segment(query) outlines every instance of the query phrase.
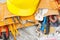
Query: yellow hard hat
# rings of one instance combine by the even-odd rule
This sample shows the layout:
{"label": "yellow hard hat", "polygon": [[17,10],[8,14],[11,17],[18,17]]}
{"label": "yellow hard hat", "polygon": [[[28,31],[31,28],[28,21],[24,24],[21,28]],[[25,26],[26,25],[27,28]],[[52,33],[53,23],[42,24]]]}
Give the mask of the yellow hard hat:
{"label": "yellow hard hat", "polygon": [[39,0],[7,0],[7,6],[9,11],[13,14],[19,16],[29,16],[33,14],[34,14],[35,11],[39,2]]}

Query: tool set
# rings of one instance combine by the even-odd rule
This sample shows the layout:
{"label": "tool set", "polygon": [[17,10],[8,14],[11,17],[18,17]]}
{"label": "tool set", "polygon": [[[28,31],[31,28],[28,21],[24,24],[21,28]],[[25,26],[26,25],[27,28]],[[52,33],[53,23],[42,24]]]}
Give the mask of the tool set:
{"label": "tool set", "polygon": [[[14,40],[16,40],[16,36],[18,36],[19,35],[20,37],[20,32],[19,34],[18,29],[23,28],[29,27],[32,26],[37,26],[36,31],[39,37],[40,36],[43,34],[48,35],[52,32],[50,32],[51,30],[51,25],[54,29],[55,26],[56,28],[60,26],[60,18],[59,20],[60,16],[60,0],[6,0],[6,2],[4,3],[0,3],[0,39],[4,38],[2,39],[5,40],[9,40],[10,32],[11,32],[14,38]],[[53,37],[52,39],[48,39],[51,40],[55,40]],[[55,31],[59,33],[60,31]],[[48,40],[47,38],[46,40]]]}

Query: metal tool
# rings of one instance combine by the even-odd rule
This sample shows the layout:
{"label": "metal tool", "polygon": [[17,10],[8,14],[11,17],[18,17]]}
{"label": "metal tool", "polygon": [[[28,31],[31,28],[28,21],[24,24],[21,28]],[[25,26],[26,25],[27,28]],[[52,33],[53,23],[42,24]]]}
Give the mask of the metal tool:
{"label": "metal tool", "polygon": [[26,20],[26,24],[27,22],[32,23],[36,23],[34,21],[30,20]]}
{"label": "metal tool", "polygon": [[31,20],[23,20],[22,23],[23,25],[27,23],[31,23],[35,24],[35,22]]}
{"label": "metal tool", "polygon": [[35,22],[31,20],[24,20],[22,21],[19,16],[15,16],[17,17],[12,17],[14,23],[16,23],[16,20],[13,18],[16,18],[18,22],[24,26],[24,24],[29,23],[27,22],[35,24]]}
{"label": "metal tool", "polygon": [[41,21],[38,21],[38,24],[36,30],[38,38],[39,37],[43,34],[40,29],[41,27]]}

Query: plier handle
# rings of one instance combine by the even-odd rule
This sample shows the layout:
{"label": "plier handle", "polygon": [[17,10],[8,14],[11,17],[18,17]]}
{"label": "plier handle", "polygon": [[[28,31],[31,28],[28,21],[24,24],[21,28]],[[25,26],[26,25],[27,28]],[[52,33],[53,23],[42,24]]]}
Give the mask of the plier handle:
{"label": "plier handle", "polygon": [[6,31],[7,32],[3,32],[3,38],[4,40],[8,40],[9,38],[9,30],[8,26],[4,26]]}
{"label": "plier handle", "polygon": [[6,31],[6,37],[9,38],[9,30],[8,26],[5,27]]}
{"label": "plier handle", "polygon": [[2,39],[2,27],[0,27],[0,39]]}

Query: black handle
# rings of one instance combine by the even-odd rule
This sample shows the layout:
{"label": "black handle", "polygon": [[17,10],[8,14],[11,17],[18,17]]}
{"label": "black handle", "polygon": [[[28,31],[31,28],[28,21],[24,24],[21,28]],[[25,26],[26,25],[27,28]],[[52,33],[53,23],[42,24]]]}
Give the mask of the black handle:
{"label": "black handle", "polygon": [[44,34],[49,34],[50,30],[50,22],[49,17],[47,17],[47,21],[46,28],[46,33]]}

